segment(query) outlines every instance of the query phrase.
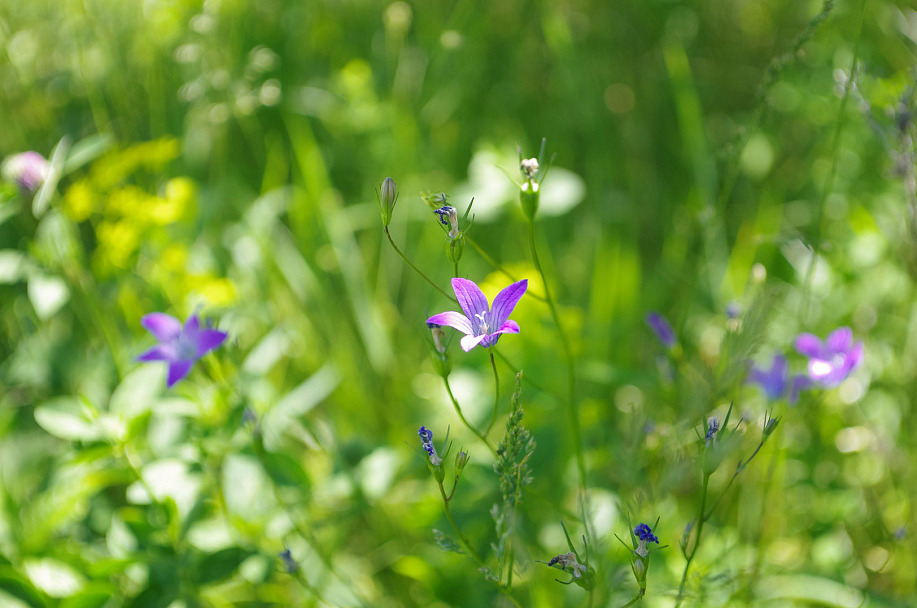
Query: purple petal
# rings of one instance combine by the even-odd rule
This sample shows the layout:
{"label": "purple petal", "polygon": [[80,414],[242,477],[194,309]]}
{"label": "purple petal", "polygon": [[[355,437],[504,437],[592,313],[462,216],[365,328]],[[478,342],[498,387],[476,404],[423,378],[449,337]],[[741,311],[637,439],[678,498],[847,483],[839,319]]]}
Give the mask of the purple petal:
{"label": "purple petal", "polygon": [[179,381],[188,375],[193,365],[193,361],[180,360],[178,361],[174,361],[169,364],[167,382],[167,387],[170,388]]}
{"label": "purple petal", "polygon": [[200,358],[208,352],[220,346],[226,340],[228,333],[211,329],[204,329],[197,334],[195,341],[196,346],[195,357]]}
{"label": "purple petal", "polygon": [[478,286],[474,282],[461,278],[453,278],[451,283],[457,299],[467,318],[472,319],[482,313],[486,314],[489,310],[488,302],[485,296]]}
{"label": "purple petal", "polygon": [[829,334],[826,340],[826,345],[829,350],[833,352],[845,352],[850,349],[853,341],[853,334],[851,328],[847,327],[841,327]]}
{"label": "purple petal", "polygon": [[466,353],[478,345],[487,338],[489,337],[486,333],[478,336],[473,336],[469,335],[465,336],[460,340],[460,344],[462,348]]}
{"label": "purple petal", "polygon": [[497,327],[502,326],[512,312],[514,308],[526,291],[527,287],[527,279],[513,283],[500,291],[494,300],[491,312],[491,327]]}
{"label": "purple petal", "polygon": [[646,315],[646,321],[657,337],[664,346],[671,349],[676,343],[676,336],[671,325],[665,317],[655,312],[651,312]]}
{"label": "purple petal", "polygon": [[500,326],[499,330],[492,333],[497,334],[507,333],[518,334],[520,331],[519,325],[515,321],[511,320],[507,320]]}
{"label": "purple petal", "polygon": [[157,344],[157,345],[146,351],[137,357],[137,361],[149,362],[150,361],[171,361],[177,358],[177,351],[173,344]]}
{"label": "purple petal", "polygon": [[192,315],[188,317],[184,324],[183,330],[186,336],[194,340],[198,334],[200,329],[200,324],[198,316],[196,314],[192,314]]}
{"label": "purple petal", "polygon": [[818,357],[822,355],[823,345],[821,340],[815,335],[808,333],[803,333],[798,336],[795,341],[794,346],[799,353],[807,357]]}
{"label": "purple petal", "polygon": [[451,327],[469,335],[473,333],[469,319],[460,313],[452,311],[442,312],[427,319],[427,323]]}
{"label": "purple petal", "polygon": [[788,398],[788,403],[793,406],[797,403],[799,394],[802,390],[806,390],[812,386],[812,382],[806,375],[798,375],[793,378],[791,393]]}
{"label": "purple petal", "polygon": [[141,318],[141,325],[149,331],[155,338],[161,342],[166,342],[177,339],[181,332],[182,328],[181,322],[176,318],[164,313],[149,313]]}

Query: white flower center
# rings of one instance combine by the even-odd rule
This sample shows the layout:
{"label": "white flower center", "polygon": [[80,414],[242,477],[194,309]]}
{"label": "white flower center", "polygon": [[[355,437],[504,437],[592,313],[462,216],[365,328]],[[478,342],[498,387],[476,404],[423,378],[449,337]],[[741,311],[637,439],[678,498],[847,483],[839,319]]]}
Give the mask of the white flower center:
{"label": "white flower center", "polygon": [[488,324],[486,318],[486,313],[479,313],[474,316],[478,319],[478,333],[475,335],[489,334],[489,329]]}

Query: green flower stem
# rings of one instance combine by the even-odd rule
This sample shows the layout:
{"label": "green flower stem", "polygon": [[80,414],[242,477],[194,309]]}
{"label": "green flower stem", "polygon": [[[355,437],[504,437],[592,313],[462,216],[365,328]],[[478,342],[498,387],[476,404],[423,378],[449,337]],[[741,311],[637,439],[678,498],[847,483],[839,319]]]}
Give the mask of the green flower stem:
{"label": "green flower stem", "polygon": [[[481,557],[474,549],[467,538],[461,531],[452,516],[449,507],[449,498],[447,496],[442,482],[437,482],[443,500],[444,510],[447,519],[468,553],[480,568],[486,568],[486,565]],[[514,606],[521,608],[520,604],[513,598],[508,589],[498,584],[499,589]]]}
{"label": "green flower stem", "polygon": [[495,362],[493,351],[489,349],[490,360],[493,372],[495,385],[495,390],[493,411],[491,420],[484,435],[488,434],[493,427],[496,421],[498,413],[499,397],[499,378]]}
{"label": "green flower stem", "polygon": [[[530,375],[525,375],[522,380],[537,390],[543,393],[550,395],[560,401],[565,400],[562,396],[553,391],[546,388],[531,380]],[[501,352],[494,346],[492,349],[505,365],[512,371],[518,370],[521,368],[515,365]]]}
{"label": "green flower stem", "polygon": [[763,446],[765,441],[763,438],[752,454],[744,462],[739,464],[735,472],[727,483],[721,494],[710,508],[708,512],[703,515],[703,521],[709,520],[716,508],[735,480],[757,454]]}
{"label": "green flower stem", "polygon": [[384,229],[386,235],[391,245],[398,255],[416,272],[425,280],[444,296],[456,303],[458,303],[457,299],[445,291],[440,287],[408,259],[399,249],[392,238],[387,225]]}
{"label": "green flower stem", "polygon": [[696,554],[699,547],[704,524],[706,520],[704,516],[706,509],[706,504],[708,493],[710,474],[704,473],[703,488],[700,506],[697,519],[698,523],[694,544],[690,552],[687,551],[687,540],[683,551],[685,552],[686,562],[683,574],[680,583],[675,605],[676,608],[681,605],[684,598],[684,591],[690,567],[693,559]]}
{"label": "green flower stem", "polygon": [[453,267],[454,265],[454,270],[453,275],[455,278],[459,278],[458,262],[454,260]]}
{"label": "green flower stem", "polygon": [[452,391],[447,377],[443,377],[445,387],[455,410],[460,419],[469,430],[480,439],[495,457],[497,456],[495,449],[487,440],[485,435],[480,432],[467,421],[462,412],[459,404]]}
{"label": "green flower stem", "polygon": [[578,412],[575,396],[575,389],[576,375],[575,362],[568,338],[562,327],[556,305],[551,295],[548,283],[537,253],[534,221],[529,220],[529,239],[533,262],[543,282],[547,303],[561,340],[562,347],[568,370],[568,405],[567,409],[573,440],[580,480],[580,491],[585,496],[586,480],[586,471]]}
{"label": "green flower stem", "polygon": [[[518,279],[495,260],[482,248],[472,239],[465,234],[465,238],[466,242],[470,243],[472,246],[494,269],[503,274],[513,282],[516,282],[520,279]],[[526,295],[542,302],[546,302],[545,298],[529,291]]]}

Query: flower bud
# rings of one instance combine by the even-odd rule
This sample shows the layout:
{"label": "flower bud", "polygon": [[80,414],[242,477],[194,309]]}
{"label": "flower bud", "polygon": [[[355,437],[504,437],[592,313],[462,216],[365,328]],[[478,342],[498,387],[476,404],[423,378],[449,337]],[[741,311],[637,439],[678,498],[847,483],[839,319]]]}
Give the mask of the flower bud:
{"label": "flower bud", "polygon": [[391,177],[386,177],[382,184],[378,196],[383,224],[387,226],[391,223],[392,215],[397,199],[398,193],[396,184]]}
{"label": "flower bud", "polygon": [[456,477],[460,476],[463,470],[467,464],[469,460],[468,454],[464,450],[460,450],[456,455],[455,462],[455,473]]}
{"label": "flower bud", "polygon": [[530,221],[534,221],[535,216],[537,212],[539,204],[539,184],[530,178],[520,186],[520,199],[523,210],[526,216]]}
{"label": "flower bud", "polygon": [[446,257],[454,263],[458,263],[462,256],[464,248],[464,235],[460,233],[458,238],[448,239],[445,246],[446,248]]}

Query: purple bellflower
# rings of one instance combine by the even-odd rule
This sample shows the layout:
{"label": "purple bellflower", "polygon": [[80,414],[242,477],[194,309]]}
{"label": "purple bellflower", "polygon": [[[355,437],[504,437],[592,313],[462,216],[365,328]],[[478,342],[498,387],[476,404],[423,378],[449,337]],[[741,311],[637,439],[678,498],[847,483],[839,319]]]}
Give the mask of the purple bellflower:
{"label": "purple bellflower", "polygon": [[448,326],[467,334],[460,341],[461,347],[467,352],[479,345],[487,348],[496,344],[501,333],[519,333],[520,329],[516,322],[508,319],[514,308],[527,289],[527,279],[512,284],[500,291],[493,301],[493,308],[489,306],[486,296],[474,282],[460,278],[453,278],[451,283],[460,306],[465,314],[449,311],[437,314],[427,319],[427,323]]}
{"label": "purple bellflower", "polygon": [[160,343],[137,357],[137,361],[168,361],[167,387],[171,388],[175,384],[188,375],[195,362],[209,352],[219,347],[226,339],[228,334],[208,327],[202,328],[196,314],[191,315],[183,325],[178,319],[163,313],[152,313],[142,317],[141,323]]}
{"label": "purple bellflower", "polygon": [[773,401],[786,397],[789,404],[793,405],[797,402],[800,391],[810,387],[812,383],[805,375],[792,376],[789,371],[789,366],[785,357],[779,353],[774,355],[771,366],[769,370],[756,367],[752,367],[745,382],[759,385],[764,392],[768,400]]}
{"label": "purple bellflower", "polygon": [[796,339],[794,346],[798,352],[808,358],[808,373],[811,380],[825,387],[833,387],[839,385],[862,360],[863,356],[863,341],[853,343],[853,333],[850,327],[841,327],[829,334],[824,342],[814,335],[807,333],[800,334]]}
{"label": "purple bellflower", "polygon": [[676,335],[671,325],[666,318],[656,312],[649,312],[646,316],[646,321],[659,340],[665,347],[671,349],[676,343]]}

